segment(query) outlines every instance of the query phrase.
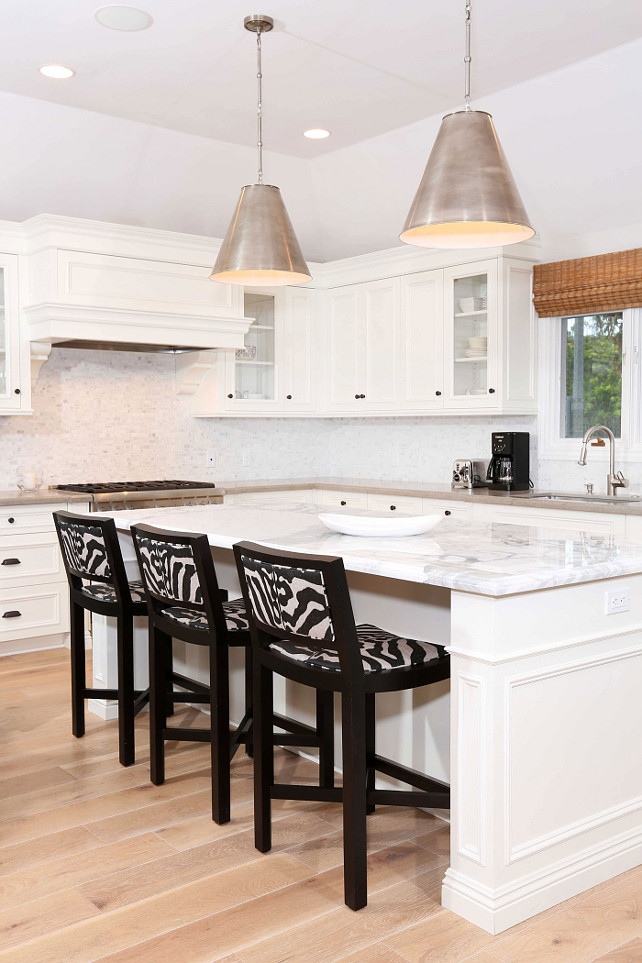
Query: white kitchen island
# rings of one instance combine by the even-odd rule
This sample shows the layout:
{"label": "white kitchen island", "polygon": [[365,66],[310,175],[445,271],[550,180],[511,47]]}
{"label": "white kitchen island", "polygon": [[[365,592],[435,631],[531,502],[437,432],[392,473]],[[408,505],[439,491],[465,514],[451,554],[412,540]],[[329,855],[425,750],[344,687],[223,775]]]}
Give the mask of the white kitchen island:
{"label": "white kitchen island", "polygon": [[[446,645],[451,653],[451,699],[446,686],[382,697],[378,707],[378,752],[451,782],[451,863],[443,882],[442,905],[494,934],[642,862],[642,767],[639,762],[642,727],[642,545],[618,545],[611,536],[582,535],[507,525],[471,525],[446,519],[429,535],[403,539],[361,539],[329,533],[317,519],[318,506],[266,504],[186,507],[114,513],[133,578],[136,566],[127,530],[133,522],[208,534],[222,587],[239,587],[230,549],[237,540],[248,539],[286,550],[344,557],[357,620]],[[97,624],[94,644],[98,677],[108,686],[114,660],[111,630]],[[309,709],[308,691],[289,683],[281,692],[280,710],[304,718]],[[630,594],[630,610],[607,615],[607,593]],[[140,651],[144,661],[145,633],[141,625]],[[232,683],[241,692],[238,669]]]}

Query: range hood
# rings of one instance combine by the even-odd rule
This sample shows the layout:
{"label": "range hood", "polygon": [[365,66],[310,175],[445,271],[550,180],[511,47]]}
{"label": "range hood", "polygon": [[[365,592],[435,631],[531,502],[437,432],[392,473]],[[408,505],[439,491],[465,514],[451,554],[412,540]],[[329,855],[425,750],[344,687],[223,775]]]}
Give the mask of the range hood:
{"label": "range hood", "polygon": [[209,280],[212,260],[220,243],[215,239],[67,218],[42,215],[24,223],[25,265],[21,314],[24,333],[33,344],[117,350],[179,352],[242,348],[251,321],[243,316],[243,290]]}

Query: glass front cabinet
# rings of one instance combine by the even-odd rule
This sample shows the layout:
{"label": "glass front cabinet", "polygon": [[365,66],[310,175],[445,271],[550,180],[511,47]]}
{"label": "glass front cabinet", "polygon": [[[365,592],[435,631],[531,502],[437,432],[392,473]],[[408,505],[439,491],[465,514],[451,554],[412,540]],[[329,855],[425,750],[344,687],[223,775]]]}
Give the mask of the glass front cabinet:
{"label": "glass front cabinet", "polygon": [[497,407],[499,398],[498,371],[498,265],[496,260],[471,264],[468,269],[454,268],[444,270],[445,294],[445,406],[466,408]]}
{"label": "glass front cabinet", "polygon": [[19,413],[23,408],[23,403],[28,403],[28,397],[23,396],[21,383],[18,305],[18,282],[17,255],[0,254],[0,414]]}

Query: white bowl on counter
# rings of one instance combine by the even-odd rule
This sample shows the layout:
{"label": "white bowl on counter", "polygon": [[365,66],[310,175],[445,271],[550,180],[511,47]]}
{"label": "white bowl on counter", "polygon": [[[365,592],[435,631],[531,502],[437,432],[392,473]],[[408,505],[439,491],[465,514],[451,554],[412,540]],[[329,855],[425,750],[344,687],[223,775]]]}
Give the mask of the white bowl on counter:
{"label": "white bowl on counter", "polygon": [[375,516],[322,513],[318,515],[319,520],[329,529],[338,533],[360,537],[405,537],[424,534],[434,528],[444,519],[444,514],[440,513],[417,516]]}

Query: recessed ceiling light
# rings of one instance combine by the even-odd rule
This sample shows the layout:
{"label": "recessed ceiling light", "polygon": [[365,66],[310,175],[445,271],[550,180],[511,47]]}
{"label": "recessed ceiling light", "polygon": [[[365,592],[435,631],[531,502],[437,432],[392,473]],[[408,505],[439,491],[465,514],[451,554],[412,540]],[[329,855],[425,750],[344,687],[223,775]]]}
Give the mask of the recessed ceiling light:
{"label": "recessed ceiling light", "polygon": [[75,71],[68,67],[62,65],[52,64],[40,66],[39,72],[44,76],[51,79],[58,79],[56,80],[69,79],[75,75]]}
{"label": "recessed ceiling light", "polygon": [[101,25],[114,30],[133,32],[146,29],[152,25],[153,19],[149,13],[141,9],[132,6],[116,4],[100,7],[95,12],[94,17]]}
{"label": "recessed ceiling light", "polygon": [[324,139],[330,136],[330,131],[326,129],[320,128],[314,128],[303,131],[303,136],[310,139]]}

